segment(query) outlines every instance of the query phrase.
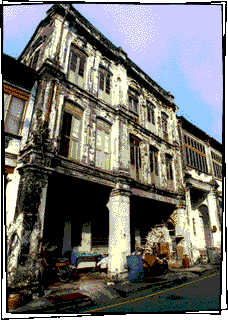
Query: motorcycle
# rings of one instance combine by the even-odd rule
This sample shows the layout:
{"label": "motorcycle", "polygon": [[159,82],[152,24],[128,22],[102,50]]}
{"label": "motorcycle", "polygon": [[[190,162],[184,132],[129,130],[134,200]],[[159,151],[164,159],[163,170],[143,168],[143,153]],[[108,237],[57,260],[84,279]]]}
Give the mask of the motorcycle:
{"label": "motorcycle", "polygon": [[46,274],[45,279],[48,274],[51,276],[54,275],[54,277],[58,278],[59,281],[63,282],[67,282],[70,278],[73,272],[75,272],[74,268],[70,265],[71,263],[69,259],[61,257],[62,258],[58,258],[55,252],[57,248],[57,247],[53,246],[48,248],[48,243],[41,248],[41,252],[39,256],[39,260],[42,266],[41,278],[42,277],[43,279],[45,274]]}

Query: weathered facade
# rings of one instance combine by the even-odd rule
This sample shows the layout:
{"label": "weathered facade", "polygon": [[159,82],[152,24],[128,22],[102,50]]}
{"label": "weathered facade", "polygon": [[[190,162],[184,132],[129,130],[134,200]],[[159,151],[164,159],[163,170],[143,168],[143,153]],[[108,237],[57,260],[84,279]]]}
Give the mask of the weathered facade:
{"label": "weathered facade", "polygon": [[187,224],[189,228],[190,240],[192,259],[196,259],[201,251],[205,251],[217,248],[219,250],[221,246],[222,218],[222,145],[214,139],[210,137],[204,132],[188,121],[183,117],[178,117],[178,124],[181,144],[182,148],[182,156],[187,209]]}
{"label": "weathered facade", "polygon": [[[47,17],[40,23],[31,39],[19,58],[22,63],[36,70],[38,86],[29,137],[26,145],[20,153],[19,166],[20,182],[14,221],[23,214],[23,227],[20,234],[21,242],[21,255],[39,251],[40,243],[48,242],[59,247],[59,255],[77,246],[82,251],[109,252],[109,272],[116,274],[124,271],[126,264],[126,256],[132,252],[137,244],[144,244],[146,235],[154,225],[166,223],[173,237],[184,237],[182,253],[189,253],[190,238],[189,229],[184,227],[187,220],[181,151],[176,113],[178,109],[174,102],[174,97],[163,89],[129,59],[121,47],[117,48],[95,28],[76,10],[70,5],[55,4],[47,13]],[[38,148],[34,142],[34,132],[39,132],[41,123],[48,128],[49,139],[46,148]],[[31,193],[34,186],[34,182],[35,178],[37,194]],[[35,206],[28,208],[34,196]]]}

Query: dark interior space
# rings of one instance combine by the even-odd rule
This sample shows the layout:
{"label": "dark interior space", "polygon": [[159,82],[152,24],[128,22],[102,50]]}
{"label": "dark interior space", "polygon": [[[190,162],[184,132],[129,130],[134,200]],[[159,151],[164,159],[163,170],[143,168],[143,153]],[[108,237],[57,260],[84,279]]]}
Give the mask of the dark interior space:
{"label": "dark interior space", "polygon": [[43,243],[49,242],[52,245],[58,247],[58,254],[61,255],[62,248],[65,222],[70,221],[71,225],[71,246],[75,247],[80,245],[81,241],[82,225],[86,222],[91,222],[92,242],[92,246],[99,246],[102,244],[108,246],[109,226],[109,211],[106,205],[108,202],[111,188],[97,183],[59,174],[51,175],[49,179],[44,223]]}
{"label": "dark interior space", "polygon": [[131,243],[131,252],[135,251],[135,227],[139,228],[140,232],[141,241],[141,245],[144,245],[146,242],[146,237],[149,231],[157,224],[166,223],[172,213],[175,209],[175,205],[150,199],[132,195],[130,199],[130,221]]}

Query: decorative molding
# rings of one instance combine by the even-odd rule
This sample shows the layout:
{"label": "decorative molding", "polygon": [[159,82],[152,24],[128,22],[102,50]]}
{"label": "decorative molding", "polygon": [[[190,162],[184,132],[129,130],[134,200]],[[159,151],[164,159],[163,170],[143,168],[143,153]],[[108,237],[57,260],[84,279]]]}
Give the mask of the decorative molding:
{"label": "decorative molding", "polygon": [[174,205],[179,205],[179,200],[175,198],[173,198],[166,196],[149,192],[144,190],[141,190],[133,188],[131,189],[132,195],[136,195],[142,197],[148,198],[154,200],[168,203]]}
{"label": "decorative molding", "polygon": [[117,196],[121,196],[130,197],[131,195],[131,191],[125,189],[119,188],[118,189],[114,188],[115,189],[112,189],[110,196],[111,197]]}

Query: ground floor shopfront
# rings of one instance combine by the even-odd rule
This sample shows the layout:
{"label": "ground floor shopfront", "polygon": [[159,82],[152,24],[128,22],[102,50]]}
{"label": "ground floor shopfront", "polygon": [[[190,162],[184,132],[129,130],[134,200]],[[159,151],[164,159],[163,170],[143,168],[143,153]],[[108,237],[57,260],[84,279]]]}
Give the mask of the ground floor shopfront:
{"label": "ground floor shopfront", "polygon": [[[126,266],[126,256],[135,251],[136,247],[145,244],[148,232],[157,225],[165,224],[169,229],[171,238],[181,237],[182,254],[187,253],[188,247],[188,233],[185,229],[186,221],[186,211],[184,206],[180,207],[180,200],[174,197],[169,197],[156,194],[149,191],[142,190],[135,188],[131,188],[130,183],[119,182],[115,183],[108,181],[100,183],[95,177],[90,177],[90,180],[71,176],[60,172],[51,174],[48,179],[48,186],[46,196],[46,205],[43,220],[42,244],[49,242],[50,245],[57,246],[59,256],[64,255],[67,251],[76,250],[80,252],[94,252],[109,255],[109,271],[113,273],[123,272]],[[174,250],[170,241],[170,253]]]}
{"label": "ground floor shopfront", "polygon": [[[164,224],[169,230],[171,239],[170,244],[170,255],[174,250],[174,246],[178,247],[176,259],[181,259],[184,253],[190,256],[190,233],[187,218],[187,212],[184,199],[179,195],[170,195],[166,192],[155,192],[138,187],[129,179],[125,178],[117,179],[103,179],[96,174],[82,173],[75,174],[74,170],[60,168],[54,171],[47,171],[42,173],[42,190],[38,210],[37,221],[31,222],[33,219],[31,215],[21,214],[15,218],[21,220],[19,237],[21,238],[18,249],[22,254],[32,254],[40,250],[40,245],[49,242],[49,244],[57,247],[58,255],[62,256],[68,251],[77,249],[82,252],[90,252],[105,253],[109,255],[109,264],[108,268],[110,273],[122,273],[126,267],[126,257],[134,251],[137,245],[144,245],[148,232],[157,225]],[[23,176],[36,169],[27,167],[20,172],[22,177],[19,188],[21,190],[18,197],[24,200],[18,203],[17,207],[26,200],[23,194]],[[25,238],[25,230],[30,224],[31,228],[28,232],[27,244],[23,242]]]}

